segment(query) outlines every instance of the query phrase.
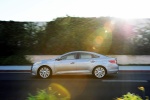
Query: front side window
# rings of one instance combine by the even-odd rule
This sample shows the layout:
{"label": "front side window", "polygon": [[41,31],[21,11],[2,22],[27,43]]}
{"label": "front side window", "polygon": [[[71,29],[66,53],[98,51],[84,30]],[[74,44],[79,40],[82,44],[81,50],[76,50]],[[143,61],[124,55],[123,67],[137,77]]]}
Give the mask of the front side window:
{"label": "front side window", "polygon": [[62,60],[71,60],[76,59],[76,54],[72,53],[74,54],[69,54],[61,57]]}
{"label": "front side window", "polygon": [[93,53],[92,58],[99,58],[101,56],[95,55]]}

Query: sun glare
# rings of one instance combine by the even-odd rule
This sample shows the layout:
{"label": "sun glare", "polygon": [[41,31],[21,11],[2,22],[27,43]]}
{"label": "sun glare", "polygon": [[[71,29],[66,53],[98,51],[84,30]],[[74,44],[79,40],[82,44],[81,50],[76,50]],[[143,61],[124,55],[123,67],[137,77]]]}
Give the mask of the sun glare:
{"label": "sun glare", "polygon": [[[26,2],[25,0],[19,1],[21,0],[16,0],[12,2],[9,2],[9,6],[7,1],[5,0],[5,2],[0,2],[0,10],[1,14],[0,19],[3,20],[19,20],[28,21],[26,20],[35,21],[33,20],[39,21],[43,20],[41,21],[48,20],[47,21],[60,17],[67,15],[77,17],[102,17],[100,16],[109,17],[113,17],[122,18],[126,20],[136,18],[149,18],[150,16],[149,12],[148,14],[150,8],[149,4],[149,0],[62,0],[64,1],[58,0],[46,0],[40,1],[42,0],[36,0],[36,2]],[[13,17],[12,15],[13,12]]]}
{"label": "sun glare", "polygon": [[120,0],[116,0],[117,2],[115,6],[114,4],[114,6],[111,10],[110,14],[115,17],[120,18],[127,20],[133,19],[142,18],[150,17],[150,14],[148,14],[149,1],[147,0],[123,0],[125,1]]}

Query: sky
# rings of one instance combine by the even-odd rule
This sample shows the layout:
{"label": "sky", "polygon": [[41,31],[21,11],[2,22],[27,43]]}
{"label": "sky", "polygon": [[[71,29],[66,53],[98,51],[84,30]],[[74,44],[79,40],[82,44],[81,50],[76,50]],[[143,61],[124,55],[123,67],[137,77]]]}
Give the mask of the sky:
{"label": "sky", "polygon": [[134,18],[150,18],[150,4],[150,0],[0,0],[0,20],[7,21],[13,20],[14,21],[50,21],[55,19],[59,17],[71,16],[72,17],[102,17],[100,16],[107,17],[114,17],[127,19]]}

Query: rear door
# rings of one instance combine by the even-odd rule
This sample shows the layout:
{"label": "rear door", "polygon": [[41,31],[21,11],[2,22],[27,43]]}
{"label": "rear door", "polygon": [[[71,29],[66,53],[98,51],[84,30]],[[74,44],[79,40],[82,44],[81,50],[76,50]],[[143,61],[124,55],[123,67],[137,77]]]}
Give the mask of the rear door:
{"label": "rear door", "polygon": [[92,65],[93,67],[95,62],[92,55],[93,54],[87,53],[79,53],[79,57],[76,63],[77,63],[77,71],[80,73],[89,73],[91,71]]}

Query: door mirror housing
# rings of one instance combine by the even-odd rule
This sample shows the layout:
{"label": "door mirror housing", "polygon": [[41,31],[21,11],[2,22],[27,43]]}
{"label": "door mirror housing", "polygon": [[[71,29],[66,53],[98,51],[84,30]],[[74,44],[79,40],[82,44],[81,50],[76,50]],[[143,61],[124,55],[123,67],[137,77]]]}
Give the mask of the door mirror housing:
{"label": "door mirror housing", "polygon": [[63,60],[61,58],[57,58],[56,61],[58,61]]}

